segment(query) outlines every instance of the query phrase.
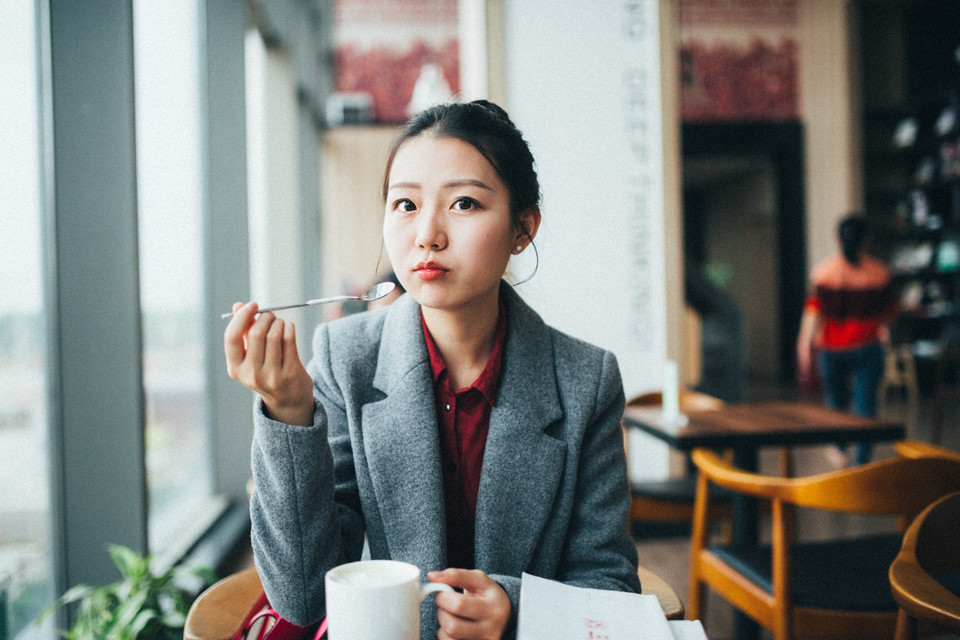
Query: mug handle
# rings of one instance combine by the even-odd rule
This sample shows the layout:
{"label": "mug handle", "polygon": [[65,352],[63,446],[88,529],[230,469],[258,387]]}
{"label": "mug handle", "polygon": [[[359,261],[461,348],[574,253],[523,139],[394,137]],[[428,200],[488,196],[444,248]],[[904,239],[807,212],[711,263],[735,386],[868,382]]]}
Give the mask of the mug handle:
{"label": "mug handle", "polygon": [[451,586],[444,583],[434,582],[426,582],[420,586],[420,601],[422,602],[429,594],[444,591],[454,592],[455,591]]}

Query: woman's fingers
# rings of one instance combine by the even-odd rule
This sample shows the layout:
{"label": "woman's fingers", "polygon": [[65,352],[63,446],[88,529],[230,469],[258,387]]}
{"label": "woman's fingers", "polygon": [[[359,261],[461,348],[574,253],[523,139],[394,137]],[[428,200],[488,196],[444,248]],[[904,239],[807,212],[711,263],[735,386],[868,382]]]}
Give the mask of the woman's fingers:
{"label": "woman's fingers", "polygon": [[489,638],[500,638],[509,620],[511,609],[510,601],[502,587],[482,571],[457,569],[447,569],[440,572],[431,572],[427,577],[434,582],[441,582],[462,590],[462,593],[440,592],[435,596],[438,609],[438,619],[442,631],[447,637],[459,640],[483,640]]}
{"label": "woman's fingers", "polygon": [[235,314],[228,324],[224,336],[224,346],[228,372],[231,376],[257,391],[261,391],[264,386],[275,386],[282,377],[282,369],[286,351],[285,344],[286,325],[292,327],[292,323],[286,323],[270,313],[257,314],[258,307],[255,303],[242,304],[238,303],[233,305]]}
{"label": "woman's fingers", "polygon": [[246,334],[246,346],[247,352],[245,358],[245,362],[257,376],[256,379],[259,380],[262,367],[265,361],[267,346],[266,342],[269,330],[275,318],[274,314],[268,313],[263,313],[257,317],[249,328]]}
{"label": "woman's fingers", "polygon": [[246,358],[246,334],[250,324],[256,312],[256,303],[243,304],[238,302],[233,305],[234,314],[227,326],[224,333],[224,349],[228,373],[233,379],[238,379],[239,371]]}
{"label": "woman's fingers", "polygon": [[297,349],[294,323],[278,319],[272,312],[258,314],[258,306],[253,303],[242,305],[238,303],[234,305],[234,315],[224,333],[224,346],[228,372],[230,376],[260,395],[268,415],[288,424],[311,425],[313,420],[313,382],[301,361]]}
{"label": "woman's fingers", "polygon": [[286,366],[299,361],[299,353],[297,347],[295,324],[291,322],[287,322],[284,327],[283,348],[283,361]]}
{"label": "woman's fingers", "polygon": [[263,355],[263,363],[265,371],[270,373],[268,385],[275,386],[281,382],[283,369],[284,343],[285,322],[281,319],[277,318],[273,318],[266,334],[264,354]]}

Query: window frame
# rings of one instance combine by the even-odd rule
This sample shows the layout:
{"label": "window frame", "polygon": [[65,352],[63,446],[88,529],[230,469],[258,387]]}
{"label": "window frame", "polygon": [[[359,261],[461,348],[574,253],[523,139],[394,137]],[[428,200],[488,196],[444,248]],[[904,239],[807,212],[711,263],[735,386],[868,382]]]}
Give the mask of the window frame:
{"label": "window frame", "polygon": [[[44,310],[48,340],[47,389],[49,406],[52,576],[57,595],[73,585],[110,583],[118,577],[105,545],[121,543],[140,553],[163,551],[149,549],[139,268],[133,27],[133,0],[80,3],[70,0],[35,0],[40,58],[40,134],[44,264]],[[197,515],[214,523],[195,543],[161,559],[167,565],[188,557],[220,571],[241,545],[248,545],[249,515],[247,506],[253,394],[225,374],[220,312],[250,295],[245,84],[245,37],[250,26],[259,30],[265,42],[293,53],[298,111],[297,169],[300,173],[301,283],[319,282],[319,147],[322,105],[331,85],[329,58],[329,1],[227,2],[200,0],[203,253],[203,342],[213,494],[209,513]]]}

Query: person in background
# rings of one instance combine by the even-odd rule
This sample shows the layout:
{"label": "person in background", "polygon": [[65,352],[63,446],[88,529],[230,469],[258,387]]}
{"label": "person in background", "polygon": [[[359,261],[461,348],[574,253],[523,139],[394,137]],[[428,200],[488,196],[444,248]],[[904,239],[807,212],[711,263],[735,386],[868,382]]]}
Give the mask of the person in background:
{"label": "person in background", "polygon": [[[802,380],[812,377],[814,350],[819,351],[819,364],[826,404],[832,409],[849,410],[863,416],[872,417],[876,416],[878,387],[884,373],[885,347],[889,342],[889,324],[897,313],[896,293],[888,267],[882,262],[867,254],[869,236],[867,222],[863,215],[854,213],[846,216],[838,223],[837,233],[841,251],[817,264],[811,273],[810,290],[804,309],[797,344],[798,371]],[[849,461],[844,443],[828,453],[834,466],[843,466]],[[853,458],[855,465],[867,462],[872,454],[869,445],[861,443],[856,446]]]}
{"label": "person in background", "polygon": [[514,638],[523,572],[583,587],[639,592],[636,549],[627,530],[629,491],[621,425],[625,394],[614,354],[551,329],[503,279],[510,258],[531,245],[541,222],[539,184],[529,147],[503,109],[486,101],[436,106],[414,117],[392,146],[385,169],[383,238],[392,266],[407,293],[388,306],[320,325],[315,332],[312,361],[304,368],[296,350],[295,327],[270,313],[258,314],[256,303],[238,304],[224,337],[228,374],[260,394],[254,412],[252,527],[253,554],[269,600],[282,617],[301,626],[317,622],[324,614],[324,574],[336,565],[361,559],[366,539],[370,557],[405,561],[418,565],[431,581],[446,583],[459,591],[439,593],[422,608],[421,637],[441,640]]}

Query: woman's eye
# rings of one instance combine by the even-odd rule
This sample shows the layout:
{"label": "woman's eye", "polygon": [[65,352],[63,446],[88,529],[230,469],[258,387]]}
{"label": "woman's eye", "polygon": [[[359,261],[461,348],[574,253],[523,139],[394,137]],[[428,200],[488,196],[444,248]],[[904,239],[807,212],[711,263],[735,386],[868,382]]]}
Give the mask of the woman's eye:
{"label": "woman's eye", "polygon": [[458,210],[463,211],[474,209],[479,207],[479,203],[471,198],[467,197],[462,197],[455,201],[454,205],[454,209]]}
{"label": "woman's eye", "polygon": [[404,213],[408,213],[416,210],[416,207],[413,202],[407,199],[399,199],[393,203],[393,209],[400,212]]}

